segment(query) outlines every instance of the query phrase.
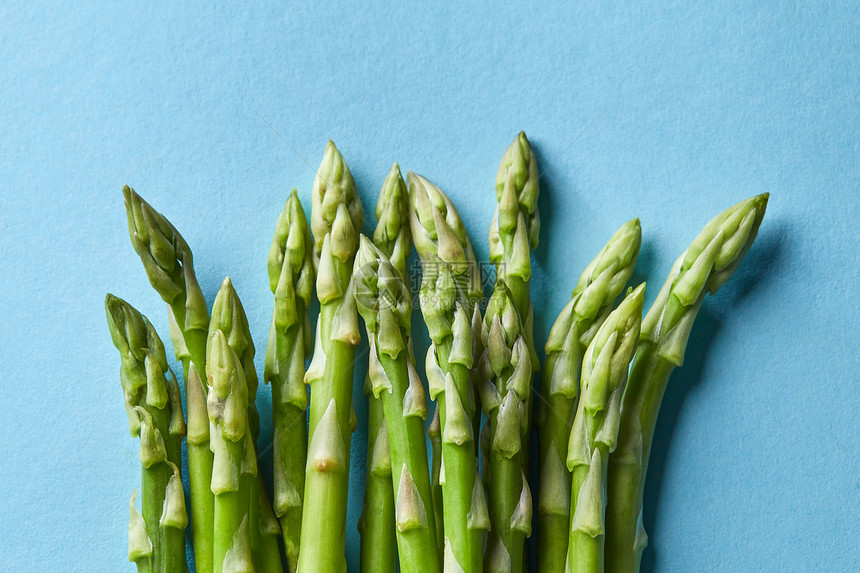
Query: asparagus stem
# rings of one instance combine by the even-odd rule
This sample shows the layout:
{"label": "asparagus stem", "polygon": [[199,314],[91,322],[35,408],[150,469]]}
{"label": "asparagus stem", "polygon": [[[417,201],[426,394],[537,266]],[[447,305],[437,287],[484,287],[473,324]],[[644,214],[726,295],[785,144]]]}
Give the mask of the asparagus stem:
{"label": "asparagus stem", "polygon": [[686,344],[694,321],[706,293],[713,294],[730,278],[753,243],[766,209],[768,194],[763,194],[738,203],[712,219],[675,264],[664,286],[642,323],[641,334],[622,405],[621,428],[616,452],[609,460],[607,523],[606,568],[611,571],[625,573],[638,571],[642,551],[647,543],[641,517],[645,478],[657,416],[669,377],[674,368],[682,365]]}
{"label": "asparagus stem", "polygon": [[207,403],[212,428],[211,441],[214,457],[211,488],[214,495],[213,556],[214,569],[216,573],[236,571],[254,571],[257,567],[250,545],[251,539],[249,521],[251,484],[258,476],[256,458],[249,418],[249,390],[242,361],[228,342],[227,334],[220,330],[213,330],[207,349],[207,382],[210,388]]}
{"label": "asparagus stem", "polygon": [[[522,335],[530,355],[531,368],[536,372],[540,367],[533,340],[533,310],[530,295],[531,264],[529,252],[537,246],[539,236],[540,220],[537,204],[539,192],[539,177],[536,160],[530,144],[524,132],[520,132],[504,154],[497,174],[495,186],[498,205],[491,224],[490,235],[490,260],[496,263],[496,282],[505,284],[513,305],[522,321]],[[524,475],[528,472],[529,431],[532,417],[532,404],[531,379],[523,398],[522,416],[526,433],[523,437],[518,455]],[[527,553],[523,552],[519,568],[526,568]],[[507,461],[497,460],[498,465],[507,465]],[[512,469],[508,477],[513,478]]]}
{"label": "asparagus stem", "polygon": [[422,312],[433,342],[426,357],[431,399],[436,399],[440,420],[441,446],[441,476],[444,540],[444,570],[471,573],[480,571],[484,535],[489,526],[483,487],[478,479],[474,421],[477,408],[471,368],[475,365],[472,325],[472,319],[482,295],[478,268],[471,244],[458,213],[448,197],[437,187],[422,177],[409,172],[410,204],[410,225],[424,271],[420,297]]}
{"label": "asparagus stem", "polygon": [[565,465],[569,437],[574,415],[574,408],[579,391],[582,355],[610,312],[611,308],[633,271],[641,243],[641,226],[637,218],[621,226],[582,273],[573,291],[571,299],[559,315],[551,331],[545,347],[546,357],[543,393],[547,400],[540,413],[539,453],[541,464],[541,484],[538,501],[538,517],[539,539],[538,564],[540,572],[563,573],[566,567],[566,557],[568,552],[571,476]]}
{"label": "asparagus stem", "polygon": [[[398,560],[396,549],[394,497],[388,441],[382,400],[372,394],[369,376],[365,383],[365,390],[368,395],[368,417],[367,480],[361,524],[361,570],[371,572],[395,572]],[[406,286],[406,260],[411,250],[411,238],[408,219],[408,194],[397,163],[395,162],[384,182],[377,201],[375,212],[377,223],[373,236],[374,245],[390,260],[393,267]],[[410,360],[414,360],[409,332],[405,333]]]}
{"label": "asparagus stem", "polygon": [[395,505],[391,461],[383,408],[381,399],[372,398],[369,378],[365,384],[369,394],[368,405],[368,445],[367,478],[363,511],[361,519],[361,540],[360,571],[367,572],[393,573],[397,571],[397,554],[395,528]]}
{"label": "asparagus stem", "polygon": [[[252,451],[249,455],[257,457],[256,440],[259,433],[259,416],[255,403],[258,379],[254,364],[255,348],[251,335],[248,320],[242,304],[228,276],[223,282],[213,304],[212,315],[209,327],[209,337],[219,330],[223,333],[229,346],[238,357],[244,374],[248,397],[247,413]],[[261,474],[248,479],[248,488],[240,493],[248,497],[248,526],[251,551],[267,570],[277,570],[282,569],[278,539],[280,531],[276,525],[273,530],[268,524],[275,522],[271,507],[267,497]]]}
{"label": "asparagus stem", "polygon": [[313,261],[313,245],[304,211],[294,188],[278,219],[268,259],[269,280],[275,303],[266,354],[265,380],[272,385],[273,423],[275,513],[279,519],[286,552],[288,572],[295,573],[299,554],[307,445],[306,423],[307,391],[304,381],[305,360],[310,354],[310,327],[307,309],[312,295],[315,276]]}
{"label": "asparagus stem", "polygon": [[188,466],[191,495],[192,536],[197,573],[212,573],[212,549],[214,499],[210,489],[213,455],[209,447],[209,420],[206,408],[206,389],[200,375],[205,372],[206,345],[209,317],[206,303],[194,272],[192,253],[183,237],[164,216],[157,212],[130,187],[124,185],[123,190],[131,242],[142,263],[151,284],[167,304],[171,325],[171,337],[177,359],[182,362],[185,385],[186,409],[188,421]]}
{"label": "asparagus stem", "polygon": [[518,573],[523,570],[524,542],[531,532],[532,503],[530,490],[523,467],[523,450],[528,431],[525,407],[533,371],[530,354],[523,333],[523,326],[505,282],[497,281],[484,318],[482,337],[486,350],[482,358],[488,388],[482,399],[489,421],[489,515],[492,525],[484,558],[484,571]]}
{"label": "asparagus stem", "polygon": [[317,294],[321,306],[316,347],[311,367],[304,378],[311,387],[309,415],[309,442],[298,570],[303,573],[342,573],[345,568],[345,528],[351,431],[352,395],[355,349],[360,338],[353,294],[352,269],[363,212],[352,176],[343,158],[333,143],[329,142],[314,184],[311,223],[315,241],[315,253],[318,258],[317,275]]}
{"label": "asparagus stem", "polygon": [[131,434],[140,438],[142,514],[134,508],[134,495],[131,503],[129,535],[129,559],[137,564],[139,571],[154,571],[158,573],[186,573],[184,530],[187,524],[184,496],[180,482],[181,442],[187,430],[182,415],[178,383],[168,367],[163,344],[149,320],[123,300],[108,294],[105,301],[107,321],[113,343],[119,352],[122,364],[120,374]]}
{"label": "asparagus stem", "polygon": [[572,475],[570,502],[571,506],[568,563],[570,573],[602,573],[604,564],[605,516],[605,501],[607,462],[616,445],[619,428],[621,402],[629,364],[640,330],[644,289],[644,283],[634,291],[630,292],[615,311],[611,313],[597,332],[584,355],[582,369],[582,393],[571,432],[566,460]]}
{"label": "asparagus stem", "polygon": [[431,473],[431,486],[433,502],[433,509],[436,528],[437,548],[439,561],[443,563],[444,555],[444,545],[445,541],[443,499],[442,487],[440,482],[441,474],[442,456],[440,406],[438,400],[428,430],[428,435],[431,445],[431,456],[432,460]]}
{"label": "asparagus stem", "polygon": [[370,363],[368,371],[374,396],[382,401],[390,453],[395,502],[395,518],[399,560],[402,571],[435,573],[439,571],[435,524],[432,513],[433,505],[423,422],[428,414],[423,386],[415,370],[407,348],[411,321],[412,299],[403,279],[386,256],[362,235],[354,272],[357,283],[355,299],[366,326],[370,343]]}

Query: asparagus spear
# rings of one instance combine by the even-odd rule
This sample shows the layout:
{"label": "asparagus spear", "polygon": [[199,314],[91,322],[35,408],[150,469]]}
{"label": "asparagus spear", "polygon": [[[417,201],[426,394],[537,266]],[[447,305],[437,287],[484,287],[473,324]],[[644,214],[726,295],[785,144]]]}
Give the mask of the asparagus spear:
{"label": "asparagus spear", "polygon": [[[490,235],[490,259],[497,264],[496,281],[505,283],[516,309],[522,320],[524,340],[529,351],[531,365],[534,371],[539,370],[540,364],[534,348],[533,331],[533,308],[530,298],[530,281],[531,273],[530,250],[537,246],[539,236],[540,220],[537,204],[539,192],[539,176],[535,156],[525,133],[521,131],[506,151],[500,164],[495,183],[498,205],[491,224]],[[524,400],[523,411],[525,427],[531,429],[532,407],[531,380]],[[528,434],[524,437],[520,458],[524,471],[528,473],[528,455],[529,441]],[[523,552],[523,568],[526,568],[527,554]]]}
{"label": "asparagus spear", "polygon": [[[253,451],[248,454],[257,457],[256,440],[259,433],[259,416],[255,403],[258,379],[254,364],[255,349],[245,311],[229,277],[223,281],[213,303],[212,315],[209,327],[209,336],[210,340],[216,331],[222,332],[228,344],[237,357],[242,368],[247,389],[247,414],[250,436],[250,445]],[[278,540],[280,529],[273,513],[261,476],[257,474],[248,480],[248,489],[239,493],[249,498],[248,526],[251,551],[260,568],[266,571],[278,571],[282,569]]]}
{"label": "asparagus spear", "polygon": [[272,386],[274,467],[274,509],[280,521],[289,572],[296,573],[301,527],[307,440],[306,428],[307,390],[304,383],[305,361],[311,350],[311,328],[307,310],[313,291],[315,272],[313,261],[313,244],[304,211],[294,188],[278,220],[268,260],[269,283],[275,300],[272,320],[266,352],[264,378]]}
{"label": "asparagus spear", "polygon": [[[364,388],[368,395],[368,440],[367,481],[361,525],[361,570],[376,573],[395,572],[397,567],[395,524],[395,505],[392,480],[392,469],[382,399],[373,395],[371,382],[368,375]],[[384,182],[375,209],[377,225],[373,235],[373,243],[389,259],[394,270],[408,291],[406,262],[411,249],[411,236],[408,220],[408,196],[406,186],[402,178],[399,165],[395,162]],[[410,361],[414,361],[409,330],[405,334]]]}
{"label": "asparagus spear", "polygon": [[540,571],[548,573],[564,573],[569,537],[568,526],[570,511],[570,473],[565,466],[569,435],[580,385],[579,380],[581,358],[596,332],[604,321],[632,273],[641,243],[641,226],[637,218],[620,227],[581,275],[569,302],[558,316],[547,341],[544,380],[544,393],[546,401],[539,410],[541,478],[538,502],[538,524],[539,538],[538,565]]}
{"label": "asparagus spear", "polygon": [[374,397],[382,400],[389,447],[394,491],[398,552],[401,570],[410,573],[438,573],[439,567],[432,496],[423,421],[428,413],[423,387],[407,350],[408,336],[411,326],[412,299],[403,279],[385,255],[362,235],[361,242],[355,262],[354,275],[358,283],[355,296],[358,309],[364,319],[370,344],[369,373]]}
{"label": "asparagus spear", "polygon": [[169,221],[146,202],[130,187],[124,185],[123,190],[131,242],[142,263],[151,284],[167,304],[171,328],[170,333],[176,357],[183,365],[187,419],[188,466],[191,497],[191,521],[196,571],[200,573],[212,573],[213,505],[214,501],[210,488],[213,458],[209,443],[209,419],[206,407],[206,388],[200,374],[205,374],[206,346],[209,317],[206,303],[194,272],[192,253],[185,240]]}
{"label": "asparagus spear", "polygon": [[539,370],[539,363],[534,349],[533,332],[533,308],[530,298],[530,281],[531,273],[530,252],[539,244],[540,218],[537,204],[539,192],[539,176],[536,159],[525,133],[521,131],[503,156],[496,178],[495,187],[498,204],[491,224],[490,235],[490,260],[497,264],[497,280],[504,281],[509,290],[516,309],[524,324],[524,338],[530,352],[533,370]]}
{"label": "asparagus spear", "polygon": [[249,391],[241,359],[230,346],[226,334],[220,330],[214,330],[209,339],[207,350],[207,382],[210,389],[207,402],[212,429],[210,441],[214,455],[211,489],[214,495],[213,560],[215,573],[227,573],[239,571],[250,573],[257,571],[260,564],[256,563],[251,549],[249,484],[257,478],[257,464],[248,415]]}
{"label": "asparagus spear", "polygon": [[442,456],[440,482],[442,486],[445,571],[462,571],[469,573],[480,571],[484,532],[489,528],[484,490],[477,473],[477,462],[473,422],[476,406],[471,369],[474,363],[471,320],[482,295],[478,268],[470,242],[458,213],[448,197],[437,187],[421,176],[409,172],[410,207],[410,223],[413,237],[424,271],[420,295],[421,308],[432,342],[425,359],[431,399],[436,399],[440,415]]}
{"label": "asparagus spear", "polygon": [[622,404],[621,428],[616,452],[609,461],[608,498],[606,532],[606,570],[621,573],[638,572],[641,553],[648,541],[642,523],[642,506],[645,478],[656,421],[663,395],[671,372],[682,363],[691,328],[706,293],[714,293],[729,279],[754,241],[766,209],[768,193],[745,200],[724,211],[708,223],[699,235],[675,263],[668,278],[642,323],[641,333]]}
{"label": "asparagus spear", "polygon": [[317,332],[317,344],[305,380],[311,387],[309,415],[309,441],[298,570],[302,573],[342,573],[345,569],[345,528],[351,431],[352,399],[355,347],[360,339],[353,291],[352,269],[363,212],[351,173],[334,143],[330,141],[314,182],[311,224],[315,242],[315,254],[317,258],[317,294],[321,307]]}
{"label": "asparagus spear", "polygon": [[518,573],[523,570],[524,539],[531,534],[532,499],[523,464],[523,448],[528,435],[527,419],[525,415],[526,399],[529,394],[532,375],[531,356],[525,341],[524,328],[510,292],[503,282],[497,281],[484,317],[482,339],[486,349],[482,358],[486,381],[481,398],[488,420],[489,461],[488,465],[489,515],[492,524],[484,560],[484,571],[491,573]]}
{"label": "asparagus spear", "polygon": [[567,465],[572,472],[570,530],[568,561],[570,573],[604,573],[605,497],[608,461],[616,446],[619,427],[621,402],[629,366],[640,330],[644,290],[644,283],[626,297],[616,310],[612,312],[597,332],[584,355],[582,369],[582,391],[569,441]]}
{"label": "asparagus spear", "polygon": [[140,458],[142,466],[142,515],[135,507],[136,491],[130,502],[129,547],[129,560],[136,563],[139,572],[170,573],[187,573],[184,532],[187,522],[184,495],[180,478],[181,456],[181,441],[187,430],[182,415],[179,386],[167,363],[164,346],[149,320],[123,300],[108,293],[105,302],[107,320],[112,340],[121,357],[120,378],[132,436],[140,437]]}

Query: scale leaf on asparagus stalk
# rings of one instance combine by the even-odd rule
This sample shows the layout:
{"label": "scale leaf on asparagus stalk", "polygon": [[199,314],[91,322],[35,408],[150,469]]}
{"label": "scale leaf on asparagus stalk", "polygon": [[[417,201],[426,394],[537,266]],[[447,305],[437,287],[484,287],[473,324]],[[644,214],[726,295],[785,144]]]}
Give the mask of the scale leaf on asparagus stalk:
{"label": "scale leaf on asparagus stalk", "polygon": [[315,348],[311,364],[304,378],[310,386],[308,453],[298,569],[302,573],[342,573],[345,568],[345,545],[349,455],[353,418],[352,400],[355,348],[360,339],[354,296],[353,265],[363,213],[353,178],[341,154],[330,140],[314,182],[312,197],[311,227],[314,235],[317,276],[316,283],[320,309]]}
{"label": "scale leaf on asparagus stalk", "polygon": [[382,400],[394,488],[396,536],[401,571],[413,573],[439,573],[439,569],[433,503],[423,421],[428,414],[423,386],[416,372],[407,346],[411,324],[412,298],[403,278],[384,254],[362,235],[361,244],[355,261],[356,303],[367,328],[369,344],[369,372],[373,397]]}
{"label": "scale leaf on asparagus stalk", "polygon": [[149,320],[121,298],[108,294],[105,301],[106,316],[112,340],[121,357],[120,377],[131,435],[140,438],[141,484],[142,494],[141,513],[135,507],[136,491],[130,502],[129,543],[129,560],[136,563],[139,572],[187,573],[185,554],[185,528],[187,524],[184,495],[180,481],[181,443],[187,429],[182,416],[179,385],[168,366],[163,344]]}
{"label": "scale leaf on asparagus stalk", "polygon": [[587,349],[582,361],[581,394],[569,440],[566,464],[572,475],[570,498],[570,532],[568,558],[568,573],[600,573],[604,572],[605,524],[605,497],[608,461],[616,446],[619,428],[621,403],[627,377],[628,367],[639,336],[645,283],[632,290],[599,328]]}
{"label": "scale leaf on asparagus stalk", "polygon": [[642,322],[641,332],[622,404],[621,428],[616,453],[609,459],[608,502],[606,513],[606,570],[621,573],[632,573],[638,571],[642,551],[648,541],[642,523],[642,506],[645,478],[656,421],[667,383],[674,368],[682,365],[686,346],[693,323],[706,294],[713,294],[730,278],[753,243],[766,209],[768,194],[763,194],[746,200],[731,207],[712,219],[674,265],[665,284]]}
{"label": "scale leaf on asparagus stalk", "polygon": [[442,492],[444,571],[472,573],[482,571],[483,540],[490,523],[479,517],[486,513],[486,500],[477,470],[477,452],[474,420],[478,409],[471,369],[475,363],[472,324],[482,296],[479,270],[469,238],[453,203],[438,187],[419,175],[409,172],[410,222],[414,242],[422,263],[423,275],[420,297],[421,308],[432,342],[426,357],[426,367],[431,398],[437,401],[442,458],[439,478]]}
{"label": "scale leaf on asparagus stalk", "polygon": [[[367,479],[362,516],[359,523],[361,535],[361,571],[372,573],[395,573],[398,562],[395,529],[395,509],[394,486],[392,482],[392,463],[389,450],[389,442],[382,399],[373,395],[369,374],[365,384],[365,391],[368,395],[368,410]],[[412,247],[408,216],[408,193],[400,171],[399,165],[395,162],[385,180],[378,198],[375,211],[377,223],[373,236],[374,245],[389,259],[394,270],[407,288],[406,262]],[[409,332],[405,332],[410,360],[414,360]]]}
{"label": "scale leaf on asparagus stalk", "polygon": [[294,188],[278,219],[268,259],[269,284],[274,296],[274,310],[266,350],[264,378],[272,386],[274,470],[274,510],[280,522],[286,552],[288,572],[295,573],[299,554],[307,445],[306,414],[308,402],[307,389],[304,382],[305,361],[311,353],[312,334],[308,309],[313,293],[315,274],[313,258],[313,244],[305,213]]}
{"label": "scale leaf on asparagus stalk", "polygon": [[[255,402],[258,384],[258,379],[254,363],[255,350],[246,313],[230,278],[226,277],[223,282],[214,300],[209,328],[210,339],[217,330],[223,333],[227,343],[238,358],[243,371],[247,394],[247,414],[250,436],[250,443],[253,450],[250,455],[257,456],[256,443],[259,432],[259,416]],[[257,475],[248,480],[248,491],[241,494],[249,497],[249,511],[247,523],[250,547],[259,568],[266,571],[276,571],[282,569],[278,539],[280,531],[265,489],[262,476]]]}
{"label": "scale leaf on asparagus stalk", "polygon": [[541,477],[538,502],[538,565],[540,571],[548,573],[564,573],[568,552],[571,476],[565,465],[569,435],[574,416],[574,409],[580,386],[581,359],[588,346],[612,309],[614,303],[632,274],[641,244],[641,227],[638,219],[633,219],[620,227],[582,273],[573,291],[571,299],[561,312],[551,330],[545,347],[546,357],[543,381],[543,394],[546,401],[539,409],[539,458]]}
{"label": "scale leaf on asparagus stalk", "polygon": [[210,488],[213,458],[209,443],[209,419],[206,407],[205,369],[207,336],[209,321],[208,308],[194,272],[192,253],[186,241],[170,222],[153,208],[128,186],[123,186],[123,192],[131,242],[142,263],[151,284],[167,304],[170,323],[170,334],[176,357],[183,365],[187,419],[187,441],[190,490],[192,537],[197,573],[212,573],[213,513],[214,501]]}

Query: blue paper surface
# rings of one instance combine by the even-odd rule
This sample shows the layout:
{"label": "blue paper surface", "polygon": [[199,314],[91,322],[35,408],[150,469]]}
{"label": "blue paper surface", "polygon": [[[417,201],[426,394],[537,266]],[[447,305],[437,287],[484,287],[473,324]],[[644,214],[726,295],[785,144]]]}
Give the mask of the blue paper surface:
{"label": "blue paper surface", "polygon": [[[646,495],[646,571],[860,571],[859,314],[856,304],[860,259],[857,225],[860,170],[860,6],[855,2],[683,2],[524,4],[505,9],[496,1],[433,7],[379,2],[273,3],[96,3],[89,6],[12,0],[0,7],[0,277],[2,413],[0,417],[0,572],[133,571],[126,559],[127,500],[139,481],[136,440],[129,437],[118,377],[119,359],[109,340],[102,304],[108,290],[143,310],[167,340],[165,306],[150,287],[128,240],[120,186],[131,184],[178,227],[194,250],[197,274],[209,302],[228,273],[248,309],[260,365],[272,305],[265,260],[277,216],[293,185],[305,203],[327,139],[336,141],[356,177],[371,227],[375,197],[393,160],[439,184],[455,201],[481,258],[487,257],[487,231],[495,200],[492,187],[500,156],[520,129],[527,130],[541,165],[542,235],[535,257],[536,339],[543,340],[582,268],[620,224],[637,215],[643,225],[643,251],[634,279],[648,281],[648,305],[675,259],[713,214],[750,195],[772,193],[758,240],[734,278],[702,308],[683,367],[670,382],[657,430]],[[364,463],[363,398],[356,388],[360,429],[354,436],[347,548],[351,571],[357,571],[359,517]],[[268,388],[261,386],[262,449],[271,438]]]}

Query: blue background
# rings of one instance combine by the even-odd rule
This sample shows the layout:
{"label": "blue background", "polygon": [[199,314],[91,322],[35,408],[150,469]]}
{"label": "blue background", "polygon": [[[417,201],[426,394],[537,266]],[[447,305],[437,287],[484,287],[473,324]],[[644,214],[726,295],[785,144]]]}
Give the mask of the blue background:
{"label": "blue background", "polygon": [[[371,227],[374,199],[393,160],[436,181],[456,202],[482,259],[487,256],[487,230],[495,200],[492,185],[501,154],[521,128],[529,134],[541,165],[543,229],[535,260],[536,337],[543,340],[581,270],[620,223],[639,215],[645,233],[636,279],[649,281],[649,303],[678,254],[714,214],[747,196],[769,191],[773,196],[757,242],[732,282],[706,303],[694,330],[686,365],[672,379],[661,415],[647,487],[645,571],[857,571],[860,567],[860,480],[857,286],[860,260],[857,226],[860,167],[860,8],[856,2],[752,2],[718,0],[696,9],[688,2],[525,4],[505,10],[496,2],[440,7],[375,2],[261,3],[252,9],[205,3],[106,3],[70,10],[61,3],[6,1],[0,8],[0,199],[2,414],[0,418],[0,571],[132,571],[126,560],[127,501],[139,478],[136,441],[129,438],[118,379],[119,359],[108,337],[101,304],[107,290],[125,298],[151,317],[166,339],[165,307],[149,286],[128,241],[120,187],[128,182],[174,222],[194,249],[198,277],[209,302],[227,273],[244,299],[258,347],[263,348],[271,307],[265,264],[275,220],[293,185],[307,202],[315,171],[328,137],[337,142],[356,177]],[[365,434],[360,430],[354,438],[348,553],[356,566]],[[268,413],[269,391],[263,387],[257,403]]]}

